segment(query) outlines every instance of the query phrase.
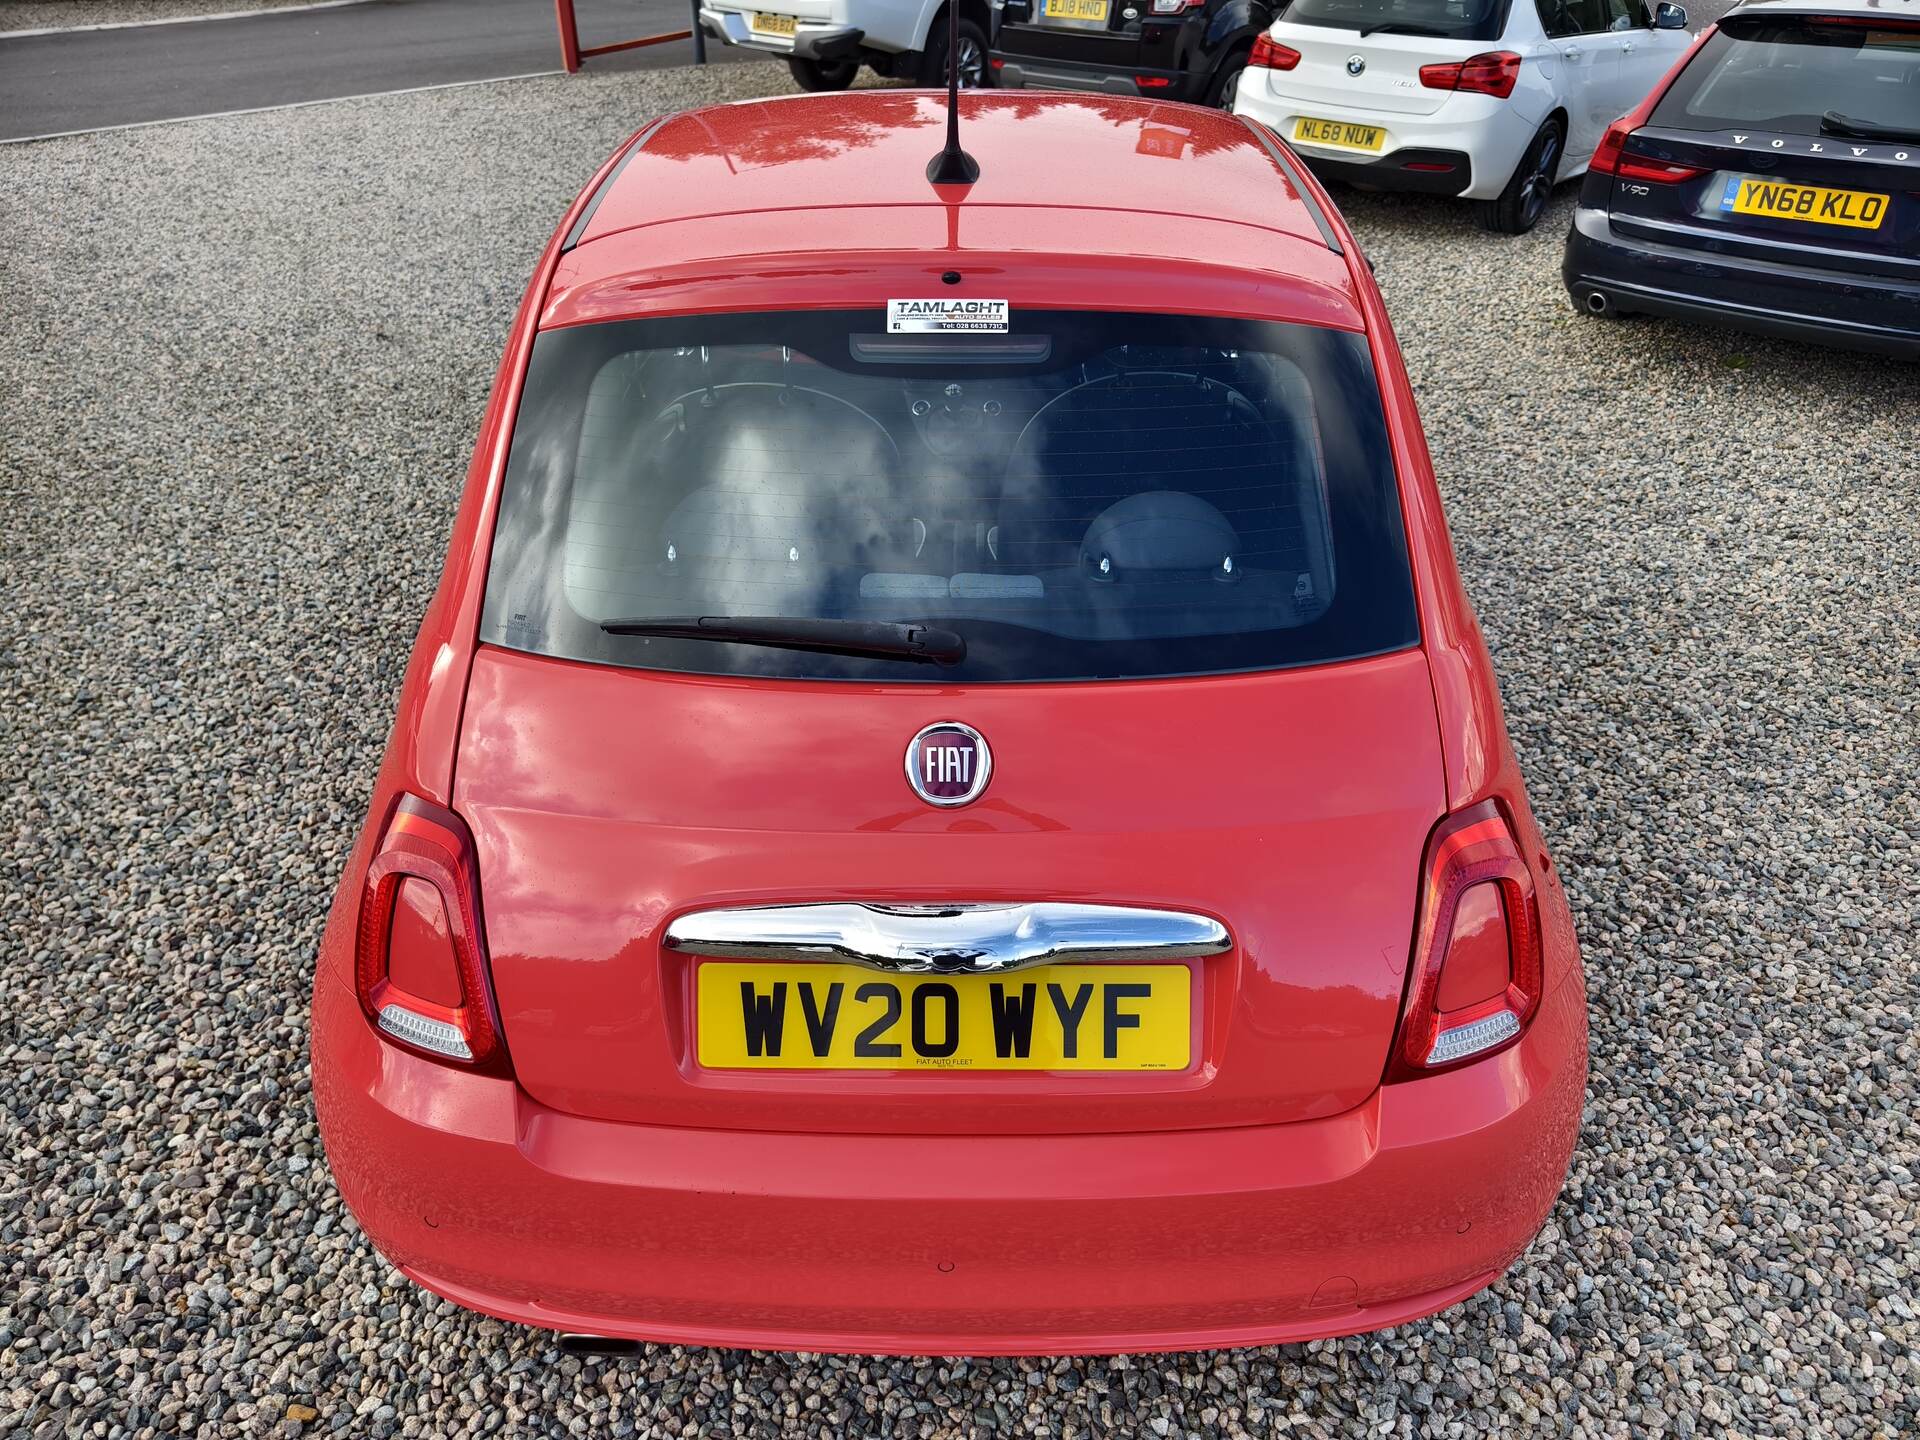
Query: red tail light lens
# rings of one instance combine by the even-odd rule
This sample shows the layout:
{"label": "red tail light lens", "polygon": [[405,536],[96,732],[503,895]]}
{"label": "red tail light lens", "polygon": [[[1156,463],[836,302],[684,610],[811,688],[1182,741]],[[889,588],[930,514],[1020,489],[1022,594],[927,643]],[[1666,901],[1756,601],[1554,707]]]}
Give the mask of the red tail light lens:
{"label": "red tail light lens", "polygon": [[1635,117],[1631,115],[1611,123],[1588,165],[1591,171],[1624,179],[1655,183],[1670,184],[1697,177],[1706,172],[1703,168],[1659,161],[1651,158],[1624,154],[1624,144],[1638,126]]}
{"label": "red tail light lens", "polygon": [[1301,61],[1301,53],[1274,40],[1266,34],[1262,34],[1255,41],[1247,62],[1250,67],[1284,71],[1292,71]]}
{"label": "red tail light lens", "polygon": [[356,990],[365,1013],[387,1037],[432,1058],[494,1073],[507,1073],[507,1063],[486,969],[474,847],[466,826],[455,813],[409,794],[401,800],[369,866],[363,890],[356,946]]}
{"label": "red tail light lens", "polygon": [[1497,51],[1479,54],[1460,62],[1422,66],[1418,71],[1421,84],[1428,88],[1486,94],[1504,99],[1510,97],[1517,82],[1523,58],[1515,52]]}
{"label": "red tail light lens", "polygon": [[1488,1056],[1518,1040],[1537,1010],[1544,984],[1541,932],[1535,886],[1506,819],[1491,801],[1449,817],[1434,831],[1424,864],[1419,916],[1406,1006],[1388,1068],[1388,1081],[1412,1079]]}

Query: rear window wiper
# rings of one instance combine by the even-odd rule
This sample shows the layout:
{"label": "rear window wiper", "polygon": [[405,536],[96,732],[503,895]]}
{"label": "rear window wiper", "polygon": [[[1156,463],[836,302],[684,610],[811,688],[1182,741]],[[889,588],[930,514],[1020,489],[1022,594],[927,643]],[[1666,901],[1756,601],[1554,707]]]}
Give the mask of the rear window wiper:
{"label": "rear window wiper", "polygon": [[1920,130],[1878,125],[1868,121],[1853,119],[1830,109],[1822,117],[1819,128],[1822,134],[1889,141],[1920,140]]}
{"label": "rear window wiper", "polygon": [[1400,22],[1385,21],[1359,26],[1358,33],[1362,39],[1377,33],[1384,33],[1441,38],[1449,38],[1453,32],[1439,28]]}
{"label": "rear window wiper", "polygon": [[599,624],[610,635],[706,640],[863,657],[906,660],[951,665],[964,660],[967,650],[964,638],[955,632],[921,623],[902,623],[820,618],[737,616],[703,616],[699,617],[608,619]]}

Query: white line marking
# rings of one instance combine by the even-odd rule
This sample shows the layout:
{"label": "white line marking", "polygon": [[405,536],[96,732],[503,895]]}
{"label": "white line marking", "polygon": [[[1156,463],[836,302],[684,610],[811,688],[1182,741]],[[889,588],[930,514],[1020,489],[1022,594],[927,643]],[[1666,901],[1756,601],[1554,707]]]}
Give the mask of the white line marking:
{"label": "white line marking", "polygon": [[314,3],[166,17],[145,20],[14,30],[0,30],[0,40],[63,34],[180,24],[334,9],[368,3],[372,0],[313,0]]}
{"label": "white line marking", "polygon": [[241,116],[333,104],[342,102],[510,82],[566,74],[562,69],[442,83],[383,91],[328,97],[284,104],[236,109],[122,124],[18,137],[0,137],[0,145],[15,145],[95,134],[141,129],[186,122]]}

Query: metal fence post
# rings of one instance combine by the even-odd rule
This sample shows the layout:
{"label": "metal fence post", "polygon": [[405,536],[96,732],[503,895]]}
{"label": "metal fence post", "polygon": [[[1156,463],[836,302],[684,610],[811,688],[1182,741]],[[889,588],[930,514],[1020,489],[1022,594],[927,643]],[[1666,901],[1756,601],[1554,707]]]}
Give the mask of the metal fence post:
{"label": "metal fence post", "polygon": [[706,47],[706,39],[700,19],[701,0],[690,0],[691,10],[691,37],[695,64],[704,66],[707,62]]}
{"label": "metal fence post", "polygon": [[564,69],[570,74],[577,72],[581,64],[581,59],[573,0],[555,0],[556,15]]}

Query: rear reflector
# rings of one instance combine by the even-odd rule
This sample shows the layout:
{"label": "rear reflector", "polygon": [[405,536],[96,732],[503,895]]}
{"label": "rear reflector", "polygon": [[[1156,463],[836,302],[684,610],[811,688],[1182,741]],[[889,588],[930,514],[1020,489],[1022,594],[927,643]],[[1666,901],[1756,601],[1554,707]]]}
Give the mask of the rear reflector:
{"label": "rear reflector", "polygon": [[453,812],[412,795],[403,795],[367,869],[356,943],[355,988],[363,1010],[383,1033],[423,1054],[499,1074],[509,1073],[486,969],[475,853],[466,825]]}
{"label": "rear reflector", "polygon": [[1534,883],[1505,816],[1491,800],[1446,818],[1435,830],[1424,861],[1419,916],[1405,1008],[1388,1069],[1388,1081],[1411,1079],[1494,1053],[1519,1038],[1537,1010],[1544,986],[1542,943]]}
{"label": "rear reflector", "polygon": [[1255,41],[1248,58],[1248,66],[1283,71],[1291,71],[1300,63],[1301,53],[1274,40],[1266,34],[1261,34]]}

